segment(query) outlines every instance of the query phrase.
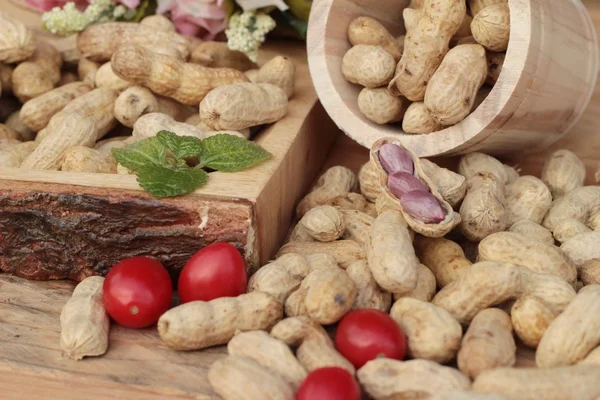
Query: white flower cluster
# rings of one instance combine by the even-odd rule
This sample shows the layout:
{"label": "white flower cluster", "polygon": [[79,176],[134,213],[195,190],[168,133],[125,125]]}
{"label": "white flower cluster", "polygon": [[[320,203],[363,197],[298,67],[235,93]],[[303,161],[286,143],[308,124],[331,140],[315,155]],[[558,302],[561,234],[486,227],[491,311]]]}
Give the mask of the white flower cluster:
{"label": "white flower cluster", "polygon": [[54,34],[65,36],[84,30],[89,25],[93,23],[99,23],[113,21],[124,16],[129,9],[121,5],[116,5],[109,0],[95,0],[82,12],[78,10],[73,2],[66,3],[63,8],[55,7],[42,15],[43,28]]}
{"label": "white flower cluster", "polygon": [[258,13],[254,10],[249,10],[242,13],[238,13],[231,16],[228,29],[225,31],[228,41],[228,47],[232,50],[240,51],[246,54],[252,61],[256,61],[258,55],[258,51],[261,45],[265,40],[268,33],[275,28],[276,23],[268,14]]}

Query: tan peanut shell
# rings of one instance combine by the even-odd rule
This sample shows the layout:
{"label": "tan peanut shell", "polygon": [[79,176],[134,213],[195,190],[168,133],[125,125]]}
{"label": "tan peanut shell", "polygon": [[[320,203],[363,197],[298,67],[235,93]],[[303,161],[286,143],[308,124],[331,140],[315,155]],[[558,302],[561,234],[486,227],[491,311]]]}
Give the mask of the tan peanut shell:
{"label": "tan peanut shell", "polygon": [[367,201],[367,199],[361,194],[353,192],[349,192],[343,195],[337,196],[327,201],[326,200],[326,204],[336,207],[339,209],[359,211],[360,212],[368,215],[374,218],[377,214],[374,204]]}
{"label": "tan peanut shell", "polygon": [[498,393],[506,395],[509,399],[536,400],[594,400],[600,396],[600,383],[598,379],[600,375],[600,366],[594,365],[580,365],[548,369],[530,368],[500,368],[482,373],[473,384],[473,391],[484,393]]}
{"label": "tan peanut shell", "polygon": [[95,85],[95,76],[101,64],[90,60],[86,58],[81,58],[78,62],[77,70],[80,80],[86,83],[90,84]]}
{"label": "tan peanut shell", "polygon": [[560,243],[564,243],[575,236],[582,233],[590,232],[592,231],[587,225],[580,221],[576,219],[565,219],[558,223],[554,228],[553,234],[555,239]]}
{"label": "tan peanut shell", "polygon": [[575,219],[580,221],[585,224],[595,211],[600,209],[600,186],[585,186],[574,189],[563,196],[555,200],[544,218],[543,226],[553,231],[558,224],[564,220],[569,219]]}
{"label": "tan peanut shell", "polygon": [[410,2],[408,6],[408,8],[417,9],[423,7],[424,0],[410,0]]}
{"label": "tan peanut shell", "polygon": [[426,159],[420,159],[421,168],[425,174],[432,182],[437,189],[444,200],[448,202],[451,206],[456,207],[463,199],[466,193],[467,187],[467,183],[466,178],[446,168],[440,167],[434,163]]}
{"label": "tan peanut shell", "polygon": [[237,331],[268,330],[278,321],[282,318],[283,311],[282,306],[277,300],[268,294],[257,292],[252,292],[233,298],[219,298],[208,302],[198,301],[183,304],[169,310],[162,315],[158,322],[158,329],[161,339],[168,347],[179,350],[196,350],[227,343]]}
{"label": "tan peanut shell", "polygon": [[289,99],[293,94],[295,90],[295,82],[296,68],[294,63],[290,58],[282,56],[276,56],[263,65],[259,70],[257,75],[253,83],[269,83],[279,87],[284,91]]}
{"label": "tan peanut shell", "polygon": [[255,331],[243,332],[233,337],[227,346],[228,354],[232,356],[236,356],[248,358],[269,369],[278,373],[296,388],[298,388],[307,375],[306,371],[298,361],[288,346],[283,342],[270,336],[266,331]]}
{"label": "tan peanut shell", "polygon": [[520,173],[516,166],[515,167],[504,164],[504,168],[506,173],[507,178],[506,183],[509,184],[514,182],[520,177]]}
{"label": "tan peanut shell", "polygon": [[419,262],[414,251],[406,222],[399,211],[388,210],[380,214],[372,223],[366,248],[369,267],[377,284],[387,291],[400,294],[412,291],[417,285]]}
{"label": "tan peanut shell", "polygon": [[0,15],[0,63],[4,63],[8,64],[22,61],[30,57],[34,52],[36,48],[36,39],[33,33],[26,25],[7,13],[2,12]]}
{"label": "tan peanut shell", "polygon": [[18,110],[9,115],[4,124],[9,128],[18,133],[19,137],[25,141],[29,141],[35,139],[36,132],[31,129],[23,123],[20,116],[21,110]]}
{"label": "tan peanut shell", "polygon": [[358,178],[361,192],[366,199],[372,202],[375,202],[381,193],[381,188],[379,184],[379,179],[377,171],[375,164],[369,161],[363,165],[359,171]]}
{"label": "tan peanut shell", "polygon": [[104,354],[108,347],[108,340],[110,325],[110,319],[104,307],[102,298],[104,278],[99,276],[91,276],[81,281],[75,288],[71,297],[63,307],[60,316],[61,333],[60,341],[61,349],[66,356],[72,359],[79,360],[87,356],[98,356]]}
{"label": "tan peanut shell", "polygon": [[19,140],[20,140],[20,134],[5,124],[0,124],[0,140],[14,139]]}
{"label": "tan peanut shell", "polygon": [[358,106],[361,113],[368,119],[378,124],[384,124],[401,121],[408,106],[408,101],[401,97],[396,97],[391,95],[386,88],[363,88],[359,94],[358,99]]}
{"label": "tan peanut shell", "polygon": [[208,93],[200,104],[200,115],[204,123],[213,130],[238,130],[277,121],[286,115],[288,108],[287,96],[284,91],[277,86],[267,83],[236,83],[217,88]]}
{"label": "tan peanut shell", "polygon": [[375,218],[361,211],[357,210],[338,208],[339,212],[343,219],[345,227],[342,237],[345,239],[353,240],[362,245],[366,245],[368,241],[371,226]]}
{"label": "tan peanut shell", "polygon": [[358,184],[356,174],[346,167],[340,166],[334,166],[325,171],[319,178],[314,188],[301,200],[296,209],[297,214],[301,217],[309,210],[316,206],[325,204],[336,197],[345,195],[354,190]]}
{"label": "tan peanut shell", "polygon": [[104,152],[110,152],[112,148],[121,148],[125,147],[131,142],[132,138],[131,136],[117,136],[98,141],[94,146],[94,149]]}
{"label": "tan peanut shell", "polygon": [[504,396],[500,394],[492,393],[487,394],[485,393],[476,393],[471,391],[465,390],[452,390],[447,392],[438,394],[430,397],[429,400],[510,400],[509,398]]}
{"label": "tan peanut shell", "polygon": [[392,55],[392,56],[397,63],[401,59],[402,51],[395,39],[385,27],[380,22],[373,18],[366,16],[361,16],[352,20],[348,26],[348,39],[353,46],[361,44],[366,45],[379,46]]}
{"label": "tan peanut shell", "polygon": [[501,183],[508,183],[507,171],[504,165],[499,161],[493,157],[479,152],[474,152],[465,155],[460,158],[458,169],[458,173],[463,176],[468,180],[480,172],[487,172],[491,173],[497,177]]}
{"label": "tan peanut shell", "polygon": [[410,134],[426,134],[438,131],[442,129],[442,126],[432,118],[427,109],[424,102],[420,101],[421,102],[413,102],[407,109],[404,115],[402,126],[403,131]]}
{"label": "tan peanut shell", "polygon": [[61,171],[98,173],[116,173],[117,163],[116,161],[110,153],[104,153],[89,147],[83,146],[75,146],[66,150],[63,162],[61,167]]}
{"label": "tan peanut shell", "polygon": [[597,258],[600,258],[600,231],[591,231],[578,234],[569,239],[560,246],[560,249],[574,262],[578,269],[587,261]]}
{"label": "tan peanut shell", "polygon": [[542,242],[550,245],[554,245],[555,240],[552,233],[547,229],[540,225],[534,222],[527,220],[520,220],[509,227],[508,231],[532,238],[538,240]]}
{"label": "tan peanut shell", "polygon": [[462,327],[447,311],[427,302],[407,297],[399,299],[393,304],[390,315],[400,326],[407,337],[408,343],[408,354],[413,358],[429,360],[444,364],[454,359],[461,345]]}
{"label": "tan peanut shell", "polygon": [[176,30],[174,23],[168,18],[163,15],[158,14],[156,15],[150,15],[143,18],[140,22],[141,25],[147,26],[154,29],[159,30],[170,32],[175,32]]}
{"label": "tan peanut shell", "polygon": [[588,219],[587,224],[588,227],[593,230],[596,231],[600,230],[600,210],[593,212]]}
{"label": "tan peanut shell", "polygon": [[325,367],[339,367],[344,369],[354,375],[355,371],[354,366],[336,350],[330,337],[320,324],[306,316],[297,316],[284,319],[276,324],[272,329],[270,335],[291,346],[298,346],[296,353],[299,362],[308,372]]}
{"label": "tan peanut shell", "polygon": [[242,72],[233,69],[221,68],[209,68],[190,63],[186,63],[178,59],[167,55],[155,53],[143,47],[134,45],[121,45],[114,53],[111,60],[112,68],[116,75],[125,80],[137,85],[145,86],[157,94],[172,98],[184,104],[195,106],[212,90],[220,86],[248,81]]}
{"label": "tan peanut shell", "polygon": [[[398,204],[404,218],[411,229],[422,235],[432,237],[439,237],[443,236],[449,232],[460,223],[461,218],[459,214],[455,212],[450,204],[444,200],[430,178],[424,172],[419,158],[409,149],[405,147],[396,139],[389,138],[376,141],[371,147],[370,156],[371,162],[375,163],[379,176],[379,182],[383,193],[391,200]],[[388,175],[381,165],[378,154],[379,149],[384,145],[389,143],[397,145],[408,152],[412,157],[414,164],[415,173],[429,189],[431,193],[439,202],[446,214],[446,218],[442,222],[428,224],[415,219],[409,214],[403,210],[399,200],[391,192],[387,186]]]}
{"label": "tan peanut shell", "polygon": [[401,361],[384,358],[378,358],[366,363],[357,373],[358,380],[366,392],[375,400],[419,398],[425,399],[437,393],[443,393],[453,389],[468,389],[470,385],[469,379],[459,371],[453,368],[444,366],[429,360],[419,360]]}
{"label": "tan peanut shell", "polygon": [[495,85],[498,80],[504,64],[506,55],[505,53],[487,51],[488,74],[486,82],[490,85]]}
{"label": "tan peanut shell", "polygon": [[[114,113],[116,118],[124,125],[129,127],[133,127],[136,121],[143,115],[156,112],[170,116],[179,121],[184,113],[184,106],[174,100],[166,97],[155,95],[147,88],[139,86],[132,86],[121,92],[115,102]],[[199,115],[195,114],[199,119]]]}
{"label": "tan peanut shell", "polygon": [[546,305],[558,313],[564,310],[572,301],[576,294],[574,287],[560,278],[549,274],[541,273],[537,273],[525,267],[520,267],[521,280],[522,284],[522,288],[520,296],[530,295],[543,300]]}
{"label": "tan peanut shell", "polygon": [[551,205],[552,201],[552,196],[546,185],[539,179],[532,176],[521,176],[515,181],[507,185],[504,192],[506,198],[507,222],[509,226],[521,220],[529,220],[534,222],[540,224]]}
{"label": "tan peanut shell", "polygon": [[581,361],[577,364],[587,364],[600,365],[600,346],[593,350]]}
{"label": "tan peanut shell", "polygon": [[308,211],[297,224],[302,228],[314,239],[321,242],[331,242],[340,238],[345,230],[345,220],[342,214],[334,207],[326,205],[318,206]]}
{"label": "tan peanut shell", "polygon": [[104,87],[108,88],[121,92],[129,87],[133,86],[133,83],[127,81],[123,79],[118,76],[113,72],[111,62],[107,62],[99,67],[94,77],[95,85],[97,87]]}
{"label": "tan peanut shell", "polygon": [[461,277],[442,288],[433,299],[432,303],[446,310],[462,324],[468,324],[482,310],[516,297],[521,293],[521,276],[519,268],[512,264],[487,261],[476,263],[467,270]]}
{"label": "tan peanut shell", "polygon": [[575,153],[565,149],[554,151],[546,160],[542,170],[541,180],[547,185],[555,199],[560,197],[584,185],[586,173],[585,166]]}
{"label": "tan peanut shell", "polygon": [[487,237],[480,242],[478,260],[481,261],[494,261],[511,263],[525,267],[535,272],[553,275],[561,278],[567,282],[572,284],[576,283],[577,271],[574,263],[564,252],[552,245],[546,244],[534,239],[510,232],[498,232]]}
{"label": "tan peanut shell", "polygon": [[101,138],[113,129],[118,123],[113,113],[115,101],[117,97],[117,92],[108,88],[97,88],[78,97],[68,103],[59,114],[65,114],[75,112],[80,113],[92,119],[94,122],[98,132],[97,140]]}
{"label": "tan peanut shell", "polygon": [[189,56],[188,41],[185,37],[181,36],[174,32],[170,32],[141,24],[122,22],[109,22],[107,23],[90,25],[83,31],[79,33],[77,40],[77,45],[82,54],[93,61],[104,62],[110,60],[119,47],[132,45],[143,46],[150,49],[171,48],[176,50],[184,60]]}
{"label": "tan peanut shell", "polygon": [[98,131],[94,123],[93,119],[83,114],[75,112],[70,112],[52,119],[47,128],[48,134],[44,139],[40,141],[38,147],[21,163],[21,168],[29,170],[59,170],[63,162],[67,150],[74,146],[92,146],[96,140],[98,135]]}
{"label": "tan peanut shell", "polygon": [[248,292],[256,291],[266,293],[272,296],[281,303],[284,304],[288,296],[293,292],[298,289],[302,281],[310,271],[311,267],[307,258],[293,253],[289,253],[278,258],[274,261],[265,265],[250,277],[248,284]]}
{"label": "tan peanut shell", "polygon": [[418,272],[417,285],[412,291],[402,294],[393,293],[394,301],[406,297],[412,298],[426,302],[430,302],[436,293],[437,284],[433,272],[423,264],[420,264]]}
{"label": "tan peanut shell", "polygon": [[307,243],[303,242],[291,242],[281,247],[277,255],[277,257],[290,253],[295,253],[306,256],[317,254],[327,254],[333,256],[341,268],[346,268],[355,261],[366,259],[365,251],[363,247],[356,242],[349,240],[340,240],[326,243],[316,242]]}
{"label": "tan peanut shell", "polygon": [[500,3],[485,7],[474,16],[471,25],[471,31],[476,41],[490,51],[494,51],[498,52],[507,50],[510,36],[510,14],[508,4],[504,3]]}
{"label": "tan peanut shell", "polygon": [[0,149],[0,168],[18,168],[22,163],[35,149],[39,144],[36,142],[31,141],[27,142],[21,142],[7,148]]}
{"label": "tan peanut shell", "polygon": [[512,367],[516,361],[516,345],[514,340],[511,319],[507,313],[497,308],[491,308],[479,312],[473,319],[463,339],[457,359],[459,369],[473,379],[484,371],[502,367]]}
{"label": "tan peanut shell", "polygon": [[[337,268],[320,268],[309,273],[303,281],[298,291],[291,295],[286,302],[286,314],[292,316],[306,314],[312,319],[323,325],[331,324],[340,320],[346,313],[352,309],[357,293],[356,286],[344,270]],[[303,302],[300,314],[287,312],[290,301],[294,302],[294,296],[298,302]],[[299,297],[295,293],[302,293]]]}
{"label": "tan peanut shell", "polygon": [[36,50],[32,56],[17,66],[12,73],[12,91],[19,100],[23,102],[36,97],[53,89],[60,80],[60,69],[62,65],[62,58],[56,48],[48,42],[38,41]]}
{"label": "tan peanut shell", "polygon": [[377,46],[359,44],[354,46],[347,51],[342,59],[342,74],[347,81],[369,88],[375,88],[387,85],[393,77],[396,66],[393,56],[381,47]]}
{"label": "tan peanut shell", "polygon": [[26,102],[23,106],[20,113],[21,121],[30,128],[35,131],[39,131],[45,127],[53,116],[64,108],[69,102],[78,97],[91,91],[94,88],[88,84],[81,82],[75,82],[54,89]]}
{"label": "tan peanut shell", "polygon": [[540,298],[531,295],[527,295],[517,299],[511,307],[511,320],[516,334],[525,345],[533,348],[537,348],[547,328],[560,312],[547,304]]}
{"label": "tan peanut shell", "polygon": [[171,116],[160,113],[149,113],[138,118],[133,126],[133,131],[132,135],[135,140],[140,140],[155,136],[160,131],[164,130],[177,133],[177,135],[184,136],[191,136],[200,139],[204,139],[206,136],[203,131],[194,126],[180,122],[175,121]]}
{"label": "tan peanut shell", "polygon": [[550,369],[528,368],[500,368],[496,370],[484,372],[473,384],[473,390],[484,393],[501,393],[511,399],[540,400],[595,400],[600,393],[600,388],[597,377],[600,372],[600,365],[578,365]]}
{"label": "tan peanut shell", "polygon": [[472,264],[465,256],[463,249],[456,243],[450,240],[443,238],[430,238],[419,236],[415,238],[414,244],[416,253],[420,260],[424,264],[433,272],[438,286],[441,288],[456,280],[465,273]]}
{"label": "tan peanut shell", "polygon": [[256,78],[258,75],[259,70],[258,68],[256,69],[251,69],[244,72],[245,75],[249,81],[253,83],[258,83],[256,82]]}
{"label": "tan peanut shell", "polygon": [[352,309],[376,309],[385,312],[389,311],[392,301],[392,295],[380,287],[375,280],[366,260],[360,260],[350,265],[346,270],[347,274],[354,281],[357,291],[357,295]]}
{"label": "tan peanut shell", "polygon": [[593,284],[600,285],[600,259],[592,259],[583,263],[582,267],[581,265],[580,275],[584,285],[589,285]]}
{"label": "tan peanut shell", "polygon": [[449,50],[439,67],[428,82],[424,100],[427,111],[433,120],[442,125],[453,125],[463,120],[472,110],[478,91],[487,79],[488,69],[485,49],[481,46],[476,44],[466,44],[457,46]]}
{"label": "tan peanut shell", "polygon": [[508,219],[507,204],[504,194],[504,184],[498,180],[496,176],[487,172],[482,172],[475,175],[468,180],[468,189],[459,211],[461,218],[460,228],[464,236],[471,241],[477,242],[494,233],[504,231],[507,226]]}
{"label": "tan peanut shell", "polygon": [[295,394],[295,387],[280,375],[280,371],[276,371],[265,367],[253,360],[245,357],[231,355],[214,362],[211,366],[208,373],[208,380],[213,390],[224,400],[242,400],[265,399],[294,400]]}
{"label": "tan peanut shell", "polygon": [[468,0],[469,8],[471,12],[471,15],[474,16],[478,14],[482,9],[491,5],[498,4],[503,4],[501,3],[507,4],[509,0]]}
{"label": "tan peanut shell", "polygon": [[[396,75],[390,83],[388,88],[395,94],[400,94],[412,101],[422,101],[425,96],[425,90],[429,81],[440,65],[449,48],[449,42],[460,27],[465,17],[466,11],[466,5],[464,1],[458,0],[432,0],[425,3],[413,27],[407,25],[407,32],[403,54],[396,71]],[[437,32],[433,36],[431,32]]]}
{"label": "tan peanut shell", "polygon": [[258,68],[258,66],[248,58],[246,54],[238,51],[231,50],[227,47],[227,43],[212,41],[206,41],[198,44],[191,53],[190,61],[194,63],[213,68],[232,68],[244,72],[249,70]]}
{"label": "tan peanut shell", "polygon": [[456,41],[456,45],[473,44],[478,44],[477,42],[472,35],[464,37],[463,37]]}

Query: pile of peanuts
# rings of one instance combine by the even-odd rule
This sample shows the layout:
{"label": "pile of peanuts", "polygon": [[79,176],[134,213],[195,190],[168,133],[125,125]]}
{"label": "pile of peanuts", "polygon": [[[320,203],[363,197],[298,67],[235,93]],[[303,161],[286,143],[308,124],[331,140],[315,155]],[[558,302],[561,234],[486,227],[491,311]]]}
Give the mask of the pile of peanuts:
{"label": "pile of peanuts", "polygon": [[[583,162],[569,150],[559,150],[549,155],[540,178],[526,175],[488,155],[476,152],[461,157],[456,173],[417,156],[393,138],[377,141],[371,149],[371,158],[357,174],[342,165],[327,169],[297,207],[297,222],[275,258],[252,274],[245,294],[208,301],[192,301],[168,310],[158,321],[158,331],[164,344],[175,350],[198,350],[226,344],[228,355],[212,364],[208,376],[212,389],[225,400],[292,399],[308,373],[324,367],[340,367],[355,376],[367,397],[376,400],[408,398],[439,399],[520,399],[595,400],[600,393],[600,186],[584,186],[586,171]],[[406,334],[408,360],[377,357],[358,369],[338,351],[327,331],[352,310],[374,309],[388,314]],[[108,344],[108,317],[101,303],[102,276],[84,279],[63,311],[65,329],[69,318],[91,338],[77,340],[63,330],[64,345],[74,358],[104,353]],[[535,350],[536,368],[516,367],[518,343]],[[104,319],[105,325],[90,323]]]}
{"label": "pile of peanuts", "polygon": [[498,79],[503,65],[510,35],[510,14],[507,0],[412,0],[410,6],[403,11],[406,34],[396,38],[376,19],[364,15],[352,20],[348,27],[348,39],[352,46],[345,54],[342,61],[342,73],[347,81],[364,87],[358,97],[358,108],[366,118],[378,124],[402,123],[402,130],[409,134],[424,134],[431,133],[456,124],[463,120],[483,102]]}
{"label": "pile of peanuts", "polygon": [[0,13],[0,123],[0,156],[0,167],[59,171],[130,174],[129,170],[118,165],[111,152],[111,148],[120,148],[155,135],[162,130],[203,139],[220,132],[247,138],[253,128],[278,121],[287,113],[288,99],[294,94],[295,65],[288,57],[276,56],[260,67],[251,61],[242,53],[229,50],[225,43],[200,41],[177,34],[171,21],[160,15],[148,16],[139,23],[114,22],[87,26],[85,30],[64,43],[61,51],[6,13]]}

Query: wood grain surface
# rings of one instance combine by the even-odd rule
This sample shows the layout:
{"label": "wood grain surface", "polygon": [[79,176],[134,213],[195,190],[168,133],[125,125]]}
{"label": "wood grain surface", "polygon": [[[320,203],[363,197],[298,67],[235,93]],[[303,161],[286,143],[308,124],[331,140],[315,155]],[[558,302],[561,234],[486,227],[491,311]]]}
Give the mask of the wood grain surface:
{"label": "wood grain surface", "polygon": [[[110,348],[105,356],[76,362],[61,357],[59,345],[59,312],[71,293],[73,284],[65,281],[49,282],[33,282],[7,275],[0,275],[0,398],[8,400],[105,400],[118,398],[155,400],[168,398],[177,399],[215,399],[206,379],[208,369],[214,361],[225,354],[223,347],[197,352],[177,352],[167,349],[161,344],[155,329],[131,330],[113,325],[110,335]],[[591,104],[571,134],[544,151],[507,160],[522,167],[523,173],[539,174],[545,157],[554,149],[567,148],[576,152],[584,161],[588,169],[588,183],[593,183],[593,174],[600,165],[600,91],[596,88]],[[369,158],[367,150],[340,133],[337,143],[323,168],[341,164],[356,170]],[[600,1],[589,0],[584,2],[588,6],[596,27],[600,29]],[[519,365],[533,366],[533,352],[522,347],[519,351]],[[317,122],[310,128],[322,134],[327,134]],[[456,159],[444,159],[443,164],[452,165]]]}

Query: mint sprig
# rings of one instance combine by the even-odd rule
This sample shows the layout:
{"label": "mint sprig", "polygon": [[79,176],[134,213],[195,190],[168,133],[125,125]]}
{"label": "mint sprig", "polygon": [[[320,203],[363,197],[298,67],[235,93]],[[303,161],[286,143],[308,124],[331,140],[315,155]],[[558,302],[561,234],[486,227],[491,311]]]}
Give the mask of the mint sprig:
{"label": "mint sprig", "polygon": [[138,182],[142,188],[157,198],[171,197],[190,193],[207,182],[209,175],[203,168],[226,172],[234,172],[249,168],[273,156],[257,144],[236,136],[225,134],[217,134],[203,140],[194,137],[180,136],[168,131],[159,131],[155,137],[147,138],[121,149],[112,149],[112,153],[117,162],[123,166],[135,172]]}
{"label": "mint sprig", "polygon": [[200,160],[202,165],[223,172],[236,172],[253,166],[271,157],[271,154],[255,143],[240,137],[226,134],[218,134],[207,138],[202,141],[202,150]]}

